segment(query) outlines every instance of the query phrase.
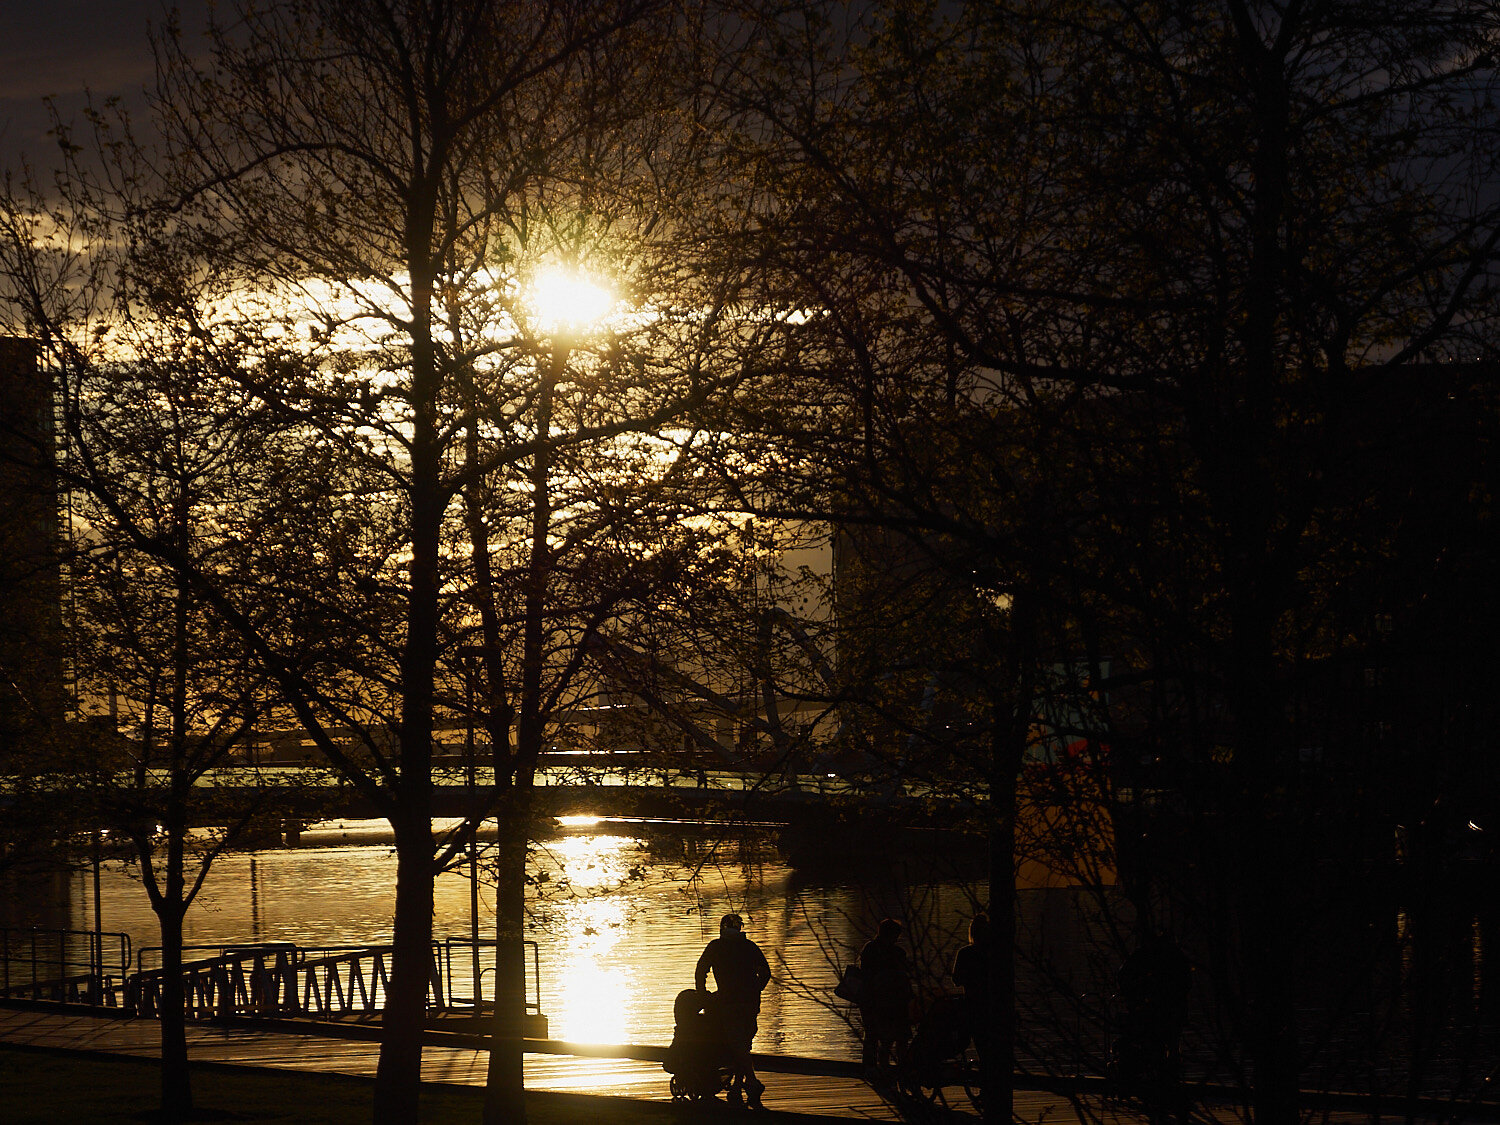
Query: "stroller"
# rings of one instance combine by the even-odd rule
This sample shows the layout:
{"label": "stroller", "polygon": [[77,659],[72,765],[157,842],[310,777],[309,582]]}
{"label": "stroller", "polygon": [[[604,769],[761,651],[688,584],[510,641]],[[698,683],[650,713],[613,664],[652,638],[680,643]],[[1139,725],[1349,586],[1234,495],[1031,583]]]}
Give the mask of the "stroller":
{"label": "stroller", "polygon": [[663,1069],[672,1074],[668,1088],[674,1101],[702,1101],[713,1098],[730,1084],[732,1055],[712,1006],[712,994],[686,988],[678,994],[674,1003],[674,1033],[663,1062]]}
{"label": "stroller", "polygon": [[978,1064],[967,1053],[970,1031],[964,997],[957,995],[943,995],[934,1000],[920,1021],[912,1039],[900,1057],[897,1080],[898,1090],[908,1097],[946,1105],[943,1087],[962,1086],[971,1103],[977,1108],[980,1100]]}
{"label": "stroller", "polygon": [[1151,1125],[1159,1125],[1167,1121],[1188,1121],[1190,1107],[1187,1091],[1182,1082],[1181,1064],[1174,1032],[1149,1018],[1138,1013],[1128,1016],[1122,1034],[1112,1043],[1105,1069],[1111,1098],[1139,1101]]}

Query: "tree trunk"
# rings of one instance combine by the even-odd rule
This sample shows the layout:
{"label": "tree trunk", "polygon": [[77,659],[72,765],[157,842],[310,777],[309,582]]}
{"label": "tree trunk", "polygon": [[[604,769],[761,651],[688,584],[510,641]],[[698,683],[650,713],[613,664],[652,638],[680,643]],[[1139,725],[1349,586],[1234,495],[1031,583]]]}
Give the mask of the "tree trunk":
{"label": "tree trunk", "polygon": [[1232,831],[1222,854],[1223,875],[1235,889],[1245,978],[1247,1049],[1254,1070],[1252,1108],[1256,1125],[1296,1125],[1299,1121],[1300,1082],[1294,989],[1297,971],[1288,919],[1302,917],[1297,900],[1302,884],[1293,784],[1294,772],[1275,687],[1268,612],[1240,614],[1231,668],[1238,687],[1232,689],[1238,729],[1235,775],[1238,781],[1237,831]]}
{"label": "tree trunk", "polygon": [[1289,277],[1282,225],[1291,195],[1288,166],[1290,101],[1285,79],[1285,61],[1278,50],[1252,41],[1244,49],[1252,84],[1251,111],[1255,121],[1252,168],[1254,179],[1250,217],[1252,241],[1246,309],[1244,382],[1235,396],[1235,419],[1223,436],[1239,444],[1239,455],[1220,464],[1227,481],[1224,526],[1229,529],[1228,588],[1231,610],[1229,689],[1237,737],[1236,760],[1247,797],[1238,806],[1253,819],[1239,835],[1245,849],[1241,903],[1249,1025],[1249,1052],[1255,1068],[1253,1109],[1256,1125],[1297,1125],[1300,1080],[1293,986],[1295,967],[1288,927],[1299,849],[1288,839],[1287,796],[1295,779],[1277,673],[1275,624],[1294,588],[1273,547],[1278,522],[1287,515],[1284,492],[1277,487],[1276,397],[1288,359],[1277,353],[1282,338],[1280,304]]}
{"label": "tree trunk", "polygon": [[382,1024],[381,1047],[376,1076],[373,1120],[376,1125],[411,1125],[419,1120],[422,1043],[426,1019],[426,1000],[432,968],[432,918],[434,901],[430,818],[423,812],[394,823],[397,858],[397,874],[391,971]]}
{"label": "tree trunk", "polygon": [[410,452],[411,552],[405,638],[401,658],[400,778],[395,787],[395,809],[392,818],[398,862],[391,971],[376,1079],[373,1121],[378,1125],[411,1125],[419,1120],[422,1041],[425,1028],[427,994],[432,970],[432,934],[435,878],[431,824],[434,684],[438,647],[441,524],[445,506],[436,407],[441,380],[430,332],[433,274],[427,256],[434,202],[428,185],[413,206],[406,236],[416,317],[411,328],[411,394],[413,418]]}
{"label": "tree trunk", "polygon": [[[542,744],[543,726],[542,680],[546,664],[547,596],[552,557],[549,536],[552,529],[550,485],[551,449],[541,441],[527,473],[531,487],[531,530],[525,582],[516,749],[510,785],[498,807],[500,841],[497,877],[497,994],[483,1125],[525,1125],[522,1037],[525,1010],[524,899],[526,854],[531,825],[532,784]],[[536,432],[545,436],[551,432],[554,389],[568,366],[569,347],[566,339],[557,339],[539,384],[536,408]],[[501,746],[497,743],[497,783],[499,779]]]}
{"label": "tree trunk", "polygon": [[163,968],[161,1019],[161,1113],[166,1121],[185,1121],[193,1107],[185,1028],[185,1001],[182,974],[182,922],[187,906],[185,899],[185,845],[187,826],[179,780],[182,776],[186,726],[187,618],[188,597],[184,588],[179,584],[174,606],[174,641],[171,750],[172,794],[164,815],[167,849],[164,889],[153,903],[160,926]]}
{"label": "tree trunk", "polygon": [[513,789],[500,809],[497,873],[496,934],[496,1003],[494,1012],[483,1117],[483,1125],[525,1125],[526,1117],[523,1065],[523,1043],[526,993],[524,932],[525,916],[524,890],[527,843],[529,832],[529,789]]}
{"label": "tree trunk", "polygon": [[182,976],[182,908],[179,876],[177,894],[168,893],[157,909],[162,951],[162,978],[160,1011],[160,1093],[162,1118],[166,1121],[184,1121],[191,1115],[193,1104],[186,1038],[185,994]]}
{"label": "tree trunk", "polygon": [[[1254,869],[1247,874],[1248,892],[1242,898],[1244,917],[1242,940],[1245,944],[1249,1026],[1249,1052],[1254,1065],[1253,1114],[1256,1125],[1296,1125],[1300,1120],[1300,1082],[1293,988],[1295,974],[1287,923],[1287,897],[1273,885],[1278,878],[1295,879],[1293,872],[1272,870],[1270,863],[1277,849],[1272,843],[1268,852],[1250,861]],[[1261,841],[1271,833],[1261,833]]]}

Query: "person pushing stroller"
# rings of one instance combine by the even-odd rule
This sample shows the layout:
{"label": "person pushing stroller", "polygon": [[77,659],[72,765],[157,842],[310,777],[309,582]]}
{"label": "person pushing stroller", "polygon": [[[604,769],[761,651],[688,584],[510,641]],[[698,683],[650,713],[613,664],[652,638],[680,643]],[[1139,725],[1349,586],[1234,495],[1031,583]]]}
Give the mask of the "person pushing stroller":
{"label": "person pushing stroller", "polygon": [[744,923],[741,915],[730,913],[721,918],[719,937],[709,942],[695,967],[695,987],[700,994],[705,992],[708,972],[712,971],[717,988],[709,1003],[711,1015],[716,1018],[731,1056],[729,1098],[733,1102],[743,1099],[752,1109],[765,1109],[760,1100],[765,1086],[756,1078],[751,1060],[751,1046],[758,1027],[757,1023],[762,993],[771,978],[765,955],[743,932]]}

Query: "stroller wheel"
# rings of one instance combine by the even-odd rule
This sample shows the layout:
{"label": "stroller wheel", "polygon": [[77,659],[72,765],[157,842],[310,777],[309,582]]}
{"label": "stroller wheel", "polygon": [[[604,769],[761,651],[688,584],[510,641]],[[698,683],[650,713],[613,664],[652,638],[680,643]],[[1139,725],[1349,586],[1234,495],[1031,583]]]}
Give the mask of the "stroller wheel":
{"label": "stroller wheel", "polygon": [[671,1096],[674,1101],[681,1101],[688,1100],[690,1096],[688,1091],[678,1075],[674,1074],[670,1076],[669,1087],[669,1091]]}
{"label": "stroller wheel", "polygon": [[981,1068],[976,1060],[964,1059],[962,1065],[962,1084],[971,1104],[976,1111],[982,1115],[982,1093]]}

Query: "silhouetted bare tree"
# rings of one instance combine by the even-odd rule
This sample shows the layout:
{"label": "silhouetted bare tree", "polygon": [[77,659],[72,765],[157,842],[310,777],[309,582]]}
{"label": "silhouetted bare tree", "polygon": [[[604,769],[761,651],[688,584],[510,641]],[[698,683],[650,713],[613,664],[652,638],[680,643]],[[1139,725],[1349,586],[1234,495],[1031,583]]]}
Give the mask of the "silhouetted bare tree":
{"label": "silhouetted bare tree", "polygon": [[[1306,871],[1312,841],[1293,831],[1287,791],[1301,769],[1294,709],[1299,675],[1329,635],[1328,597],[1356,558],[1334,529],[1364,501],[1335,478],[1345,452],[1380,428],[1371,407],[1401,388],[1428,402],[1460,387],[1473,370],[1411,367],[1424,354],[1462,360],[1491,354],[1496,222],[1492,193],[1492,12],[1486,7],[1218,2],[964,5],[898,4],[863,10],[747,5],[743,48],[720,77],[729,159],[742,159],[745,211],[760,223],[786,322],[787,396],[766,406],[767,431],[804,432],[816,471],[854,482],[878,503],[853,506],[890,526],[975,546],[983,589],[1010,595],[999,665],[1014,670],[1008,709],[1023,730],[1043,652],[1028,621],[1091,631],[1159,692],[1192,711],[1185,754],[1197,763],[1193,791],[1220,847],[1208,868],[1230,924],[1218,931],[1221,997],[1250,1065],[1257,1120],[1294,1120],[1300,1062],[1294,1020],[1296,872]],[[990,456],[1010,424],[1037,427],[1035,489],[1016,487],[1027,460]],[[940,406],[970,418],[967,428],[933,427]],[[997,811],[1008,783],[1004,770],[989,780]],[[994,1019],[1007,1022],[1007,997],[997,994]]]}
{"label": "silhouetted bare tree", "polygon": [[[685,145],[664,78],[677,45],[673,12],[653,0],[610,3],[354,5],[299,1],[246,9],[213,32],[211,57],[203,66],[173,34],[160,39],[161,78],[157,96],[172,184],[204,233],[203,251],[242,268],[245,283],[272,295],[265,313],[308,342],[241,374],[247,388],[287,424],[319,435],[362,473],[371,491],[348,505],[353,550],[372,584],[347,624],[391,627],[359,638],[371,661],[331,687],[292,669],[269,642],[259,648],[321,749],[392,822],[399,852],[394,967],[378,1081],[377,1119],[414,1119],[431,919],[431,880],[459,843],[434,841],[429,819],[436,720],[443,704],[441,673],[465,647],[476,654],[503,818],[500,990],[487,1119],[523,1120],[519,1040],[523,999],[521,907],[530,784],[551,722],[577,695],[586,642],[617,604],[653,578],[641,485],[671,472],[673,441],[648,442],[700,402],[712,380],[700,359],[726,295],[686,283],[662,251],[672,231],[666,187],[683,188]],[[593,274],[628,312],[589,335],[571,327],[572,309],[550,324],[527,289],[549,268]],[[369,729],[358,756],[340,746],[331,726]]]}

